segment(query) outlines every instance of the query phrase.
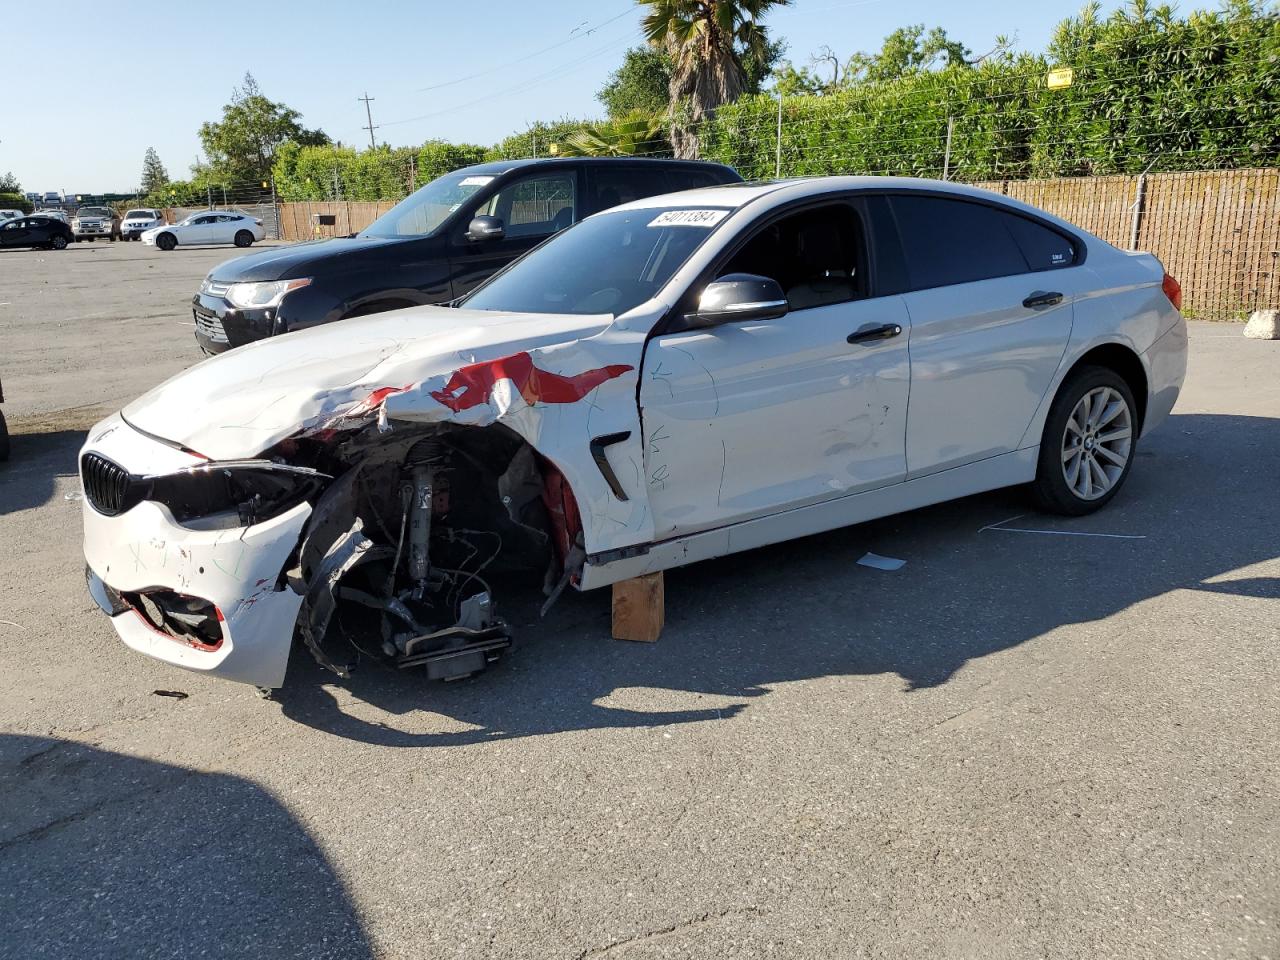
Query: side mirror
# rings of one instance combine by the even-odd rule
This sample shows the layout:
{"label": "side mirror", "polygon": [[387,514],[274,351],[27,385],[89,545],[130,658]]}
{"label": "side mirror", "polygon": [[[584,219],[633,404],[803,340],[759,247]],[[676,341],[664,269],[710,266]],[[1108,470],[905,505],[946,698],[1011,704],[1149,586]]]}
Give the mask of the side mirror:
{"label": "side mirror", "polygon": [[505,235],[505,226],[502,218],[486,215],[482,215],[472,218],[465,236],[469,241],[493,240],[502,239]]}
{"label": "side mirror", "polygon": [[773,278],[743,273],[727,274],[706,286],[701,295],[696,313],[690,318],[695,326],[706,327],[728,322],[769,320],[784,316],[788,311],[789,305],[781,286]]}

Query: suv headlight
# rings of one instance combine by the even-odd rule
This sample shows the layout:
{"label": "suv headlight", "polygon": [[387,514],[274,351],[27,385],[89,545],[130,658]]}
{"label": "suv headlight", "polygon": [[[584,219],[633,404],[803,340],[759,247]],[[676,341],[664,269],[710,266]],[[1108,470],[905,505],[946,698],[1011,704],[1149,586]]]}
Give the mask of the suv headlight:
{"label": "suv headlight", "polygon": [[287,293],[306,286],[313,281],[309,278],[263,282],[247,282],[230,284],[226,294],[227,300],[235,306],[243,308],[269,308],[278,306]]}

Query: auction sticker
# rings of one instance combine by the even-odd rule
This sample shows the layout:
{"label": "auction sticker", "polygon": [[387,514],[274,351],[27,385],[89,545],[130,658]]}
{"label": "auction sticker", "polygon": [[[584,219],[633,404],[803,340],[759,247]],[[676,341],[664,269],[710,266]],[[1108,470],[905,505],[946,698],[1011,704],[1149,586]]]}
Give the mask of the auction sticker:
{"label": "auction sticker", "polygon": [[729,211],[724,209],[689,209],[665,211],[648,223],[650,228],[676,226],[709,227],[718,223],[728,215]]}
{"label": "auction sticker", "polygon": [[463,177],[459,184],[461,186],[484,186],[493,180],[494,176],[475,175]]}

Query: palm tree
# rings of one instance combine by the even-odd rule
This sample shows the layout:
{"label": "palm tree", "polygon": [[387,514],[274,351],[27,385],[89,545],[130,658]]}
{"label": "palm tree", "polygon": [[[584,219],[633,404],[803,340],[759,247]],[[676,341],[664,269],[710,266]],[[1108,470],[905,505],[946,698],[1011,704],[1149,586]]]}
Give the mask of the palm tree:
{"label": "palm tree", "polygon": [[677,158],[695,158],[698,154],[698,125],[711,116],[720,105],[735,101],[746,89],[746,74],[742,60],[743,54],[762,59],[766,56],[767,32],[760,20],[770,8],[788,5],[791,0],[637,0],[648,11],[641,26],[650,45],[668,52],[673,66],[669,90],[669,107],[672,125],[672,141]]}
{"label": "palm tree", "polygon": [[617,119],[587,124],[566,136],[562,143],[553,145],[552,150],[563,156],[651,156],[669,153],[662,120],[636,111]]}

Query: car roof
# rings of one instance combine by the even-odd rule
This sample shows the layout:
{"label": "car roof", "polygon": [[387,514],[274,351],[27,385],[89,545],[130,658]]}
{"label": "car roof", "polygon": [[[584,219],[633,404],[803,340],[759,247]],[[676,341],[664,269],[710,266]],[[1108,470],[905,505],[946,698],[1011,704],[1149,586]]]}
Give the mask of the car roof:
{"label": "car roof", "polygon": [[819,196],[826,193],[860,190],[924,190],[987,199],[1007,199],[986,190],[946,181],[920,178],[873,176],[826,176],[764,181],[752,181],[701,188],[637,199],[615,208],[621,210],[677,206],[700,206],[736,209],[761,197],[777,194],[777,199],[801,199],[806,196]]}
{"label": "car roof", "polygon": [[737,176],[736,171],[726,165],[708,161],[681,160],[657,158],[615,157],[550,157],[546,158],[527,158],[492,161],[461,168],[453,172],[457,173],[499,175],[515,170],[539,166],[552,167],[568,163],[575,163],[587,166],[644,166],[665,167],[678,166],[688,169],[719,170],[730,172]]}

